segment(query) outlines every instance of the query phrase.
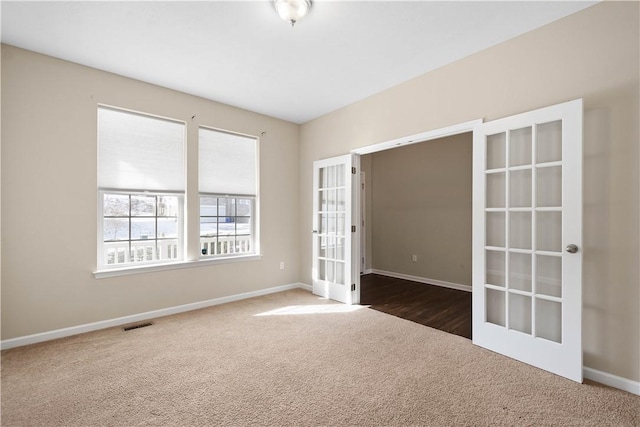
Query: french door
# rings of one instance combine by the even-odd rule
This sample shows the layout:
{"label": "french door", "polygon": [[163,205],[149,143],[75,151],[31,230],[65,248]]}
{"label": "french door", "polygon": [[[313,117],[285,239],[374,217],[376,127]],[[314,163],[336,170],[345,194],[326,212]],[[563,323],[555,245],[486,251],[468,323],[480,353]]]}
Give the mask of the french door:
{"label": "french door", "polygon": [[576,381],[582,382],[582,344],[581,340],[582,280],[582,100],[577,100],[481,124],[474,130],[473,167],[473,340],[475,344]]}
{"label": "french door", "polygon": [[353,242],[355,234],[352,227],[354,215],[353,190],[356,175],[354,171],[354,160],[351,154],[314,162],[313,177],[313,263],[312,273],[314,294],[349,304],[359,304],[359,274],[352,269],[352,260],[357,260],[358,245]]}

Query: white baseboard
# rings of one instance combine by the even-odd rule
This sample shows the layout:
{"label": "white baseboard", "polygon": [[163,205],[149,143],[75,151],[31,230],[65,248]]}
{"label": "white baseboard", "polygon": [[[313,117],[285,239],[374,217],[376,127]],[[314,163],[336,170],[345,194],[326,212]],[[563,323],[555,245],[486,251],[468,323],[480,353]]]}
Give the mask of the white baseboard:
{"label": "white baseboard", "polygon": [[301,283],[294,283],[285,285],[213,299],[157,310],[81,325],[15,338],[0,341],[0,349],[3,350],[47,341],[79,334],[142,321],[165,316],[194,310],[250,298],[284,291],[299,288],[311,291],[312,287],[309,285]]}
{"label": "white baseboard", "polygon": [[640,395],[640,382],[631,380],[611,374],[591,368],[585,366],[583,369],[583,378],[596,382],[615,388],[623,390],[636,395]]}
{"label": "white baseboard", "polygon": [[470,292],[472,291],[472,287],[468,285],[460,284],[438,280],[409,275],[407,274],[392,272],[381,270],[375,269],[371,269],[371,273],[390,277],[408,280],[426,284],[434,285],[447,288],[465,291]]}
{"label": "white baseboard", "polygon": [[361,274],[371,274],[373,273],[373,269],[367,269]]}

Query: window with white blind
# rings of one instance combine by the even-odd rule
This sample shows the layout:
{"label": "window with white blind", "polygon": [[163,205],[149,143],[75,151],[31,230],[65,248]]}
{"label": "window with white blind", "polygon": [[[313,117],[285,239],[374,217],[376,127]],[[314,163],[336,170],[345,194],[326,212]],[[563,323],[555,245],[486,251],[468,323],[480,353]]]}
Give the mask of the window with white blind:
{"label": "window with white blind", "polygon": [[183,259],[185,172],[184,162],[185,124],[181,122],[107,107],[98,107],[98,177],[100,212],[99,217],[99,235],[98,262],[99,268],[126,267],[137,265],[175,262]]}
{"label": "window with white blind", "polygon": [[257,236],[256,220],[257,216],[257,138],[224,131],[201,127],[199,131],[199,182],[200,204],[200,244],[202,257],[228,257],[257,254],[259,242]]}

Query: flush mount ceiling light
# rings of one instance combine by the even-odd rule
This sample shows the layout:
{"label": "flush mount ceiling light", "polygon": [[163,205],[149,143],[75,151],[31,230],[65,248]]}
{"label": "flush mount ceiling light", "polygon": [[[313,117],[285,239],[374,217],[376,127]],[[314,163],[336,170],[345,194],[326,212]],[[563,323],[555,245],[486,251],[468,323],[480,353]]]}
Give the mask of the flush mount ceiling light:
{"label": "flush mount ceiling light", "polygon": [[296,22],[303,18],[309,11],[311,7],[311,0],[274,0],[274,6],[280,17],[284,20],[290,23],[293,28]]}

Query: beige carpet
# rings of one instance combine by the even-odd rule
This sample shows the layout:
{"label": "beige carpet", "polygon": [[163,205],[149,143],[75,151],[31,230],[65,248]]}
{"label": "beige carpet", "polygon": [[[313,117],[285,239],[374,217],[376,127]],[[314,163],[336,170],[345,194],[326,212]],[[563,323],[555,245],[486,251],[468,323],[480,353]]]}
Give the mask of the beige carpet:
{"label": "beige carpet", "polygon": [[[640,425],[640,397],[592,383],[580,385],[471,345],[468,340],[365,308],[349,312],[333,312],[347,307],[319,299],[306,291],[294,290],[154,320],[154,326],[126,332],[116,328],[2,352],[2,426],[246,426],[255,425],[314,426],[318,425],[401,426],[416,425],[439,426],[636,426]],[[278,309],[278,314],[258,315]]]}

